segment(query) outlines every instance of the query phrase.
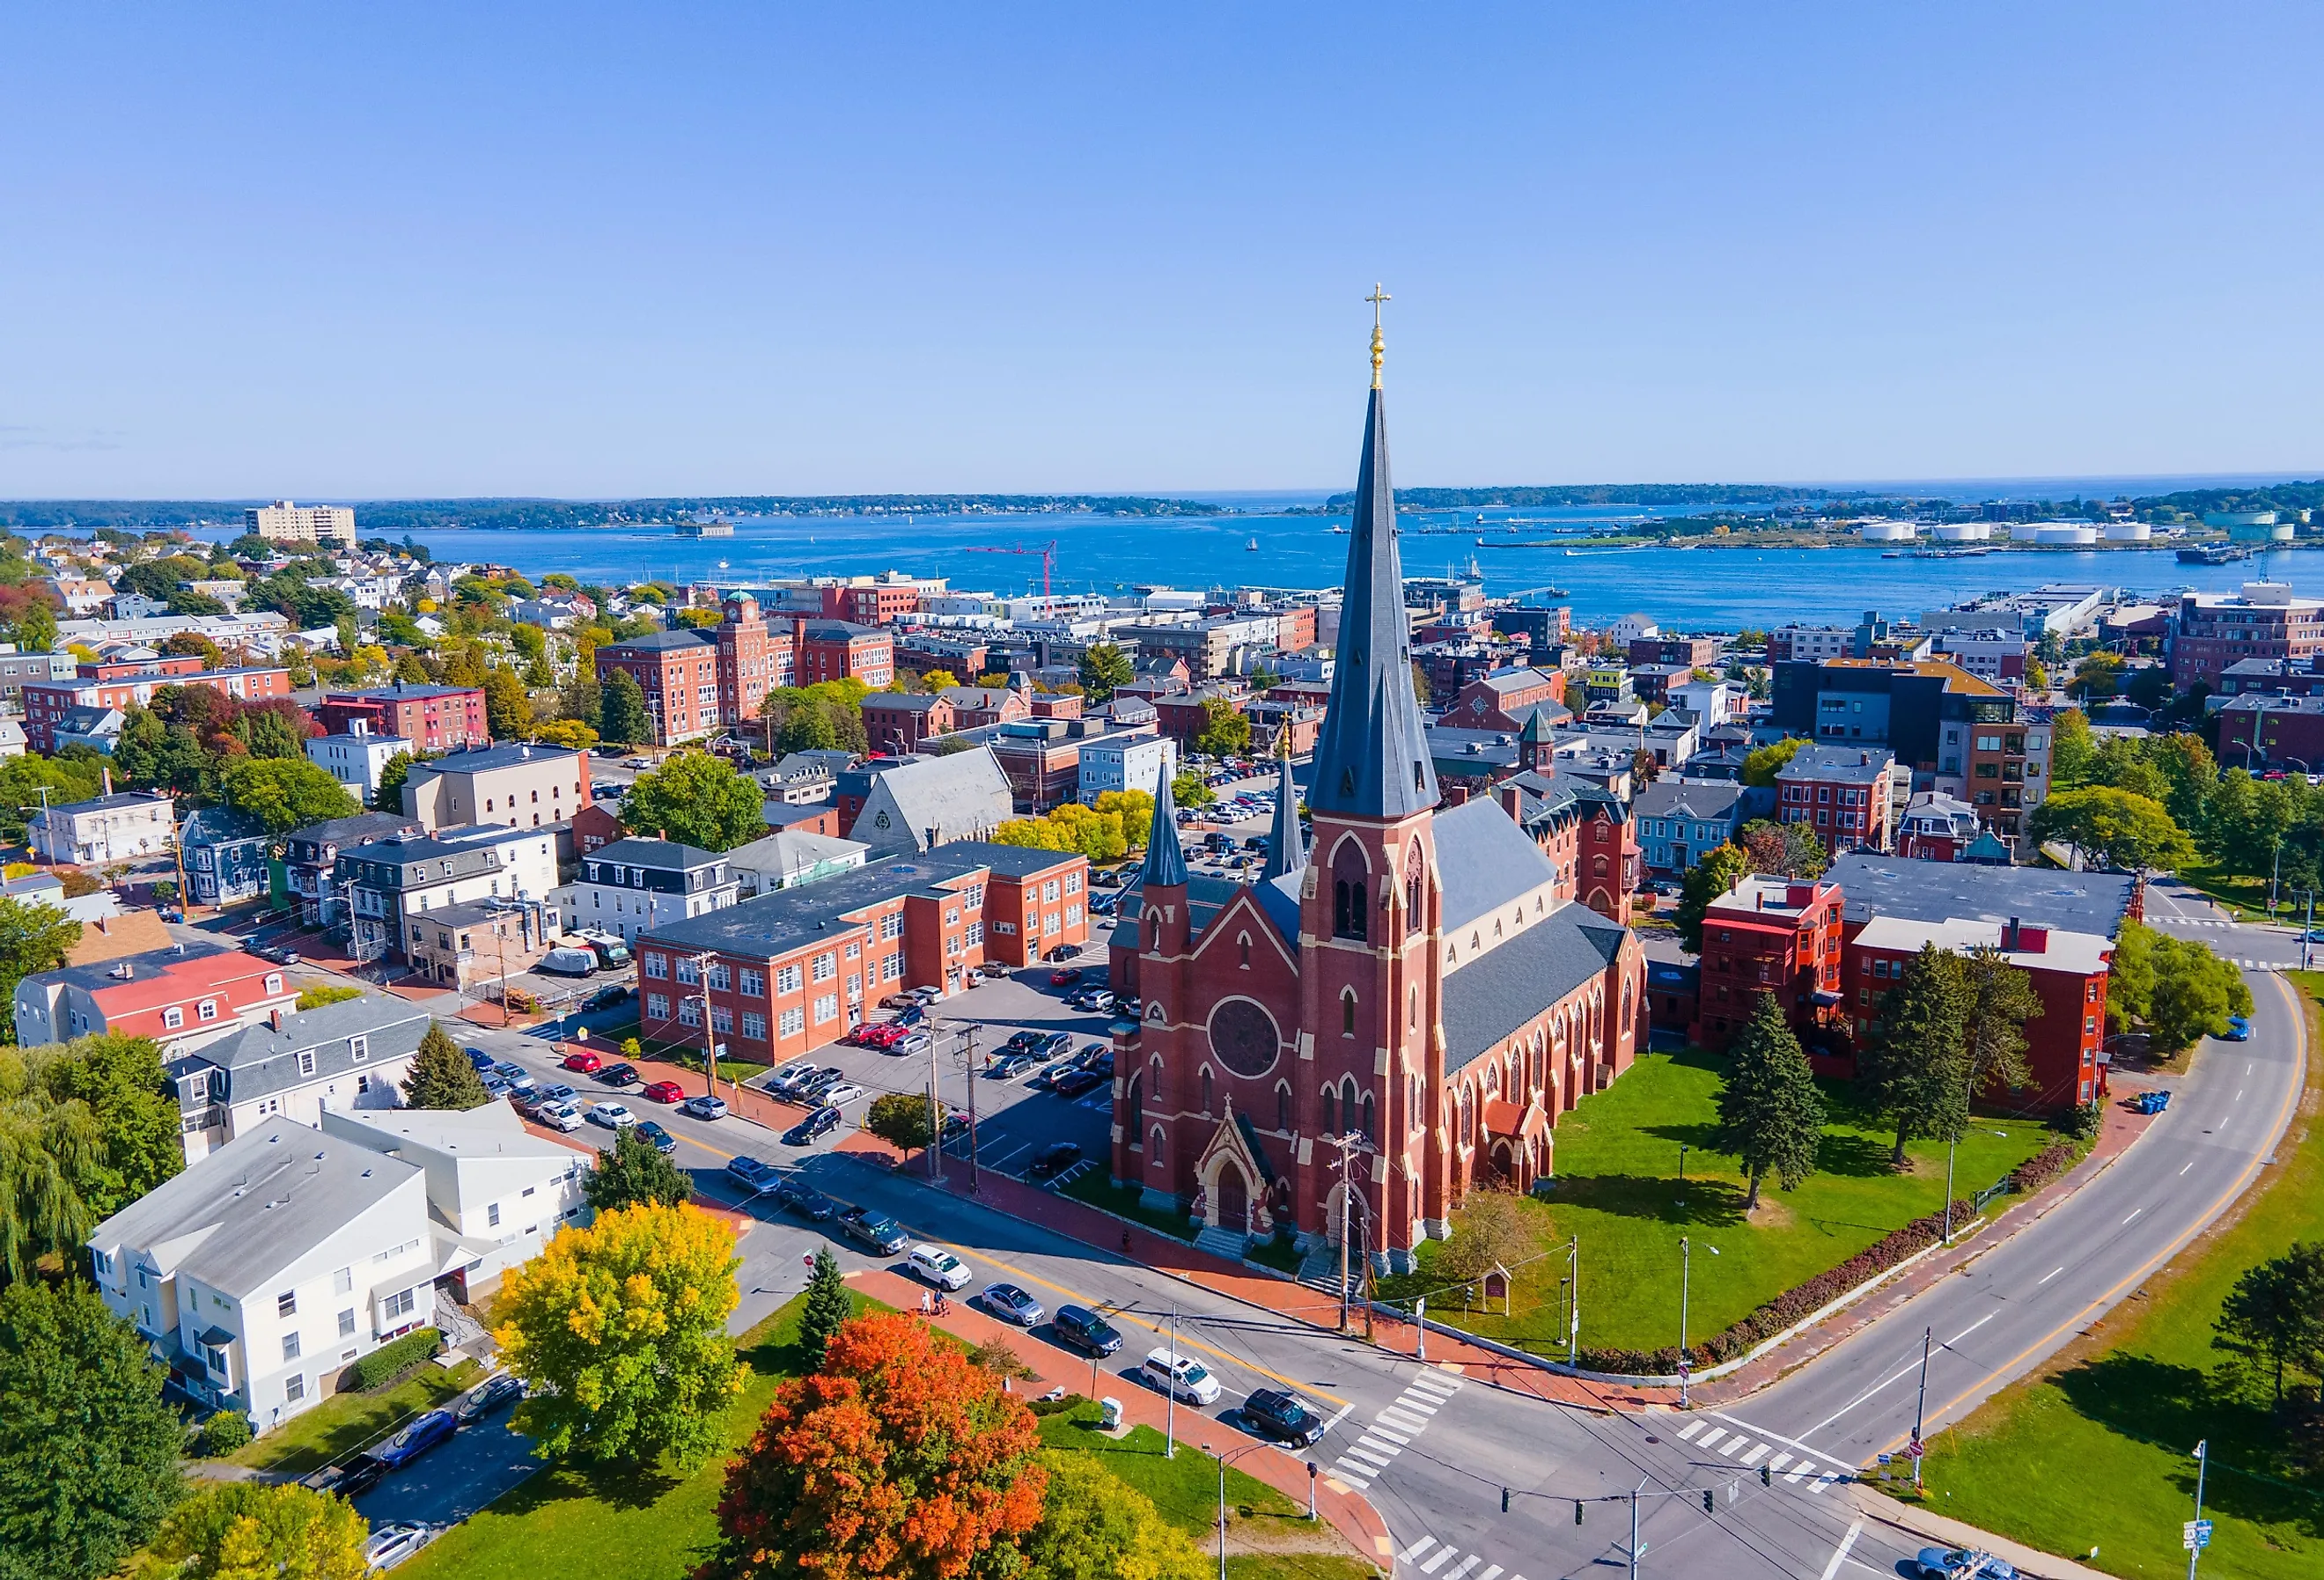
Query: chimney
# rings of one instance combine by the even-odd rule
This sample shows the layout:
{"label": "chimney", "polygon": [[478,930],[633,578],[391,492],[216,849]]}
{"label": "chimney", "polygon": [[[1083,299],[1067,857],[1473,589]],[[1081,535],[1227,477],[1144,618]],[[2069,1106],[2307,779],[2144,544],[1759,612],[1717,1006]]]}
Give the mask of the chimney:
{"label": "chimney", "polygon": [[278,1032],[281,1030],[282,1021],[282,1012],[279,1006],[269,1012],[269,1022],[271,1030]]}
{"label": "chimney", "polygon": [[2000,947],[2006,952],[2015,952],[2018,947],[2020,930],[2020,919],[2013,915],[2007,920],[2003,929]]}
{"label": "chimney", "polygon": [[105,766],[100,768],[103,789],[102,793],[108,798],[114,793],[109,766]]}

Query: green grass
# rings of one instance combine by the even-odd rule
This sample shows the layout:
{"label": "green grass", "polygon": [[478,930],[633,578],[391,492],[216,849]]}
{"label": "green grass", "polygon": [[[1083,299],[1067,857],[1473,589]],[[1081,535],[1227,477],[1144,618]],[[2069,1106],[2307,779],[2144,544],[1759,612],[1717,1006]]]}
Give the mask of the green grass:
{"label": "green grass", "polygon": [[2267,1382],[2240,1377],[2209,1341],[2222,1299],[2242,1271],[2299,1241],[2324,1236],[2324,1130],[2313,1117],[2324,1097],[2324,1058],[2319,1058],[2318,1003],[2324,974],[2286,974],[2307,1001],[2310,1043],[2303,1113],[2234,1222],[2213,1231],[2110,1315],[2093,1337],[2067,1351],[2049,1373],[1996,1396],[1959,1428],[1935,1437],[1923,1470],[1939,1511],[2052,1552],[2079,1556],[2098,1547],[2091,1566],[2117,1575],[2166,1576],[2184,1572],[2179,1523],[2190,1516],[2196,1469],[2189,1452],[2199,1439],[2210,1444],[2204,1512],[2217,1527],[2200,1569],[2204,1575],[2287,1580],[2324,1573],[2324,1481],[2288,1461],[2286,1436],[2271,1411]]}
{"label": "green grass", "polygon": [[2237,908],[2251,916],[2264,919],[2268,886],[2268,880],[2226,873],[2215,864],[2200,863],[2180,868],[2173,876],[2223,905]]}
{"label": "green grass", "polygon": [[229,1463],[256,1470],[302,1476],[367,1445],[404,1420],[453,1400],[479,1379],[481,1370],[475,1361],[464,1359],[450,1372],[429,1363],[394,1386],[367,1393],[346,1392],[329,1397],[227,1456]]}
{"label": "green grass", "polygon": [[[1746,1185],[1734,1157],[1716,1150],[1717,1101],[1724,1059],[1693,1051],[1645,1055],[1608,1090],[1586,1097],[1554,1127],[1555,1182],[1550,1199],[1524,1202],[1545,1253],[1517,1268],[1511,1314],[1462,1309],[1459,1289],[1447,1290],[1428,1270],[1444,1249],[1441,1242],[1424,1245],[1417,1274],[1382,1280],[1381,1294],[1395,1300],[1429,1293],[1431,1315],[1521,1347],[1562,1354],[1564,1350],[1566,1242],[1579,1235],[1581,1341],[1585,1347],[1651,1350],[1678,1342],[1682,1234],[1693,1243],[1687,1336],[1697,1343],[1738,1320],[1768,1299],[1845,1260],[1913,1220],[1942,1208],[1947,1151],[1941,1143],[1909,1146],[1910,1172],[1890,1171],[1891,1133],[1853,1120],[1847,1082],[1822,1082],[1829,1115],[1819,1171],[1793,1193],[1764,1186],[1759,1211],[1745,1218]],[[2058,1138],[2041,1123],[1980,1117],[1958,1150],[1955,1194],[1966,1197],[1997,1179]],[[1678,1178],[1680,1145],[1686,1146],[1684,1185]]]}
{"label": "green grass", "polygon": [[[1188,1412],[1173,1457],[1164,1457],[1165,1434],[1145,1426],[1133,1427],[1118,1440],[1093,1429],[1102,1410],[1093,1401],[1041,1419],[1041,1436],[1048,1446],[1092,1453],[1110,1473],[1151,1499],[1166,1521],[1190,1533],[1213,1532],[1218,1494],[1217,1465],[1197,1447],[1211,1423]],[[1231,1533],[1237,1521],[1256,1519],[1305,1519],[1305,1508],[1274,1488],[1230,1465],[1226,1480]],[[1244,1446],[1240,1435],[1225,1433],[1222,1446]]]}
{"label": "green grass", "polygon": [[1083,1174],[1061,1187],[1058,1194],[1077,1199],[1181,1240],[1192,1242],[1200,1231],[1185,1215],[1161,1212],[1143,1205],[1139,1189],[1116,1185],[1102,1169]]}

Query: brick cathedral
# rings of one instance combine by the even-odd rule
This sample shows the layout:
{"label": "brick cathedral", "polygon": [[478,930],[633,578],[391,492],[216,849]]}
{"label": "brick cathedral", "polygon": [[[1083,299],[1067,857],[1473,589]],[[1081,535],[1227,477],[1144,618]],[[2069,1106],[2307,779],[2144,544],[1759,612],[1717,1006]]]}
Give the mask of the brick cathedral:
{"label": "brick cathedral", "polygon": [[[1236,1238],[1293,1235],[1305,1251],[1337,1244],[1345,1231],[1381,1267],[1406,1268],[1420,1238],[1447,1236],[1452,1210],[1471,1190],[1492,1185],[1524,1191],[1550,1172],[1555,1116],[1628,1068],[1646,1037],[1643,950],[1629,928],[1577,900],[1603,898],[1609,853],[1618,873],[1630,835],[1626,808],[1594,787],[1558,781],[1546,751],[1492,798],[1443,809],[1414,685],[1379,374],[1381,343],[1375,326],[1372,381],[1351,536],[1336,670],[1307,795],[1313,837],[1303,836],[1288,761],[1280,763],[1277,819],[1263,877],[1250,884],[1188,873],[1167,781],[1160,788],[1143,873],[1126,892],[1111,948],[1112,985],[1143,1001],[1138,1020],[1117,1024],[1112,1173],[1157,1207],[1190,1210],[1204,1229]],[[1619,915],[1620,882],[1605,909]]]}

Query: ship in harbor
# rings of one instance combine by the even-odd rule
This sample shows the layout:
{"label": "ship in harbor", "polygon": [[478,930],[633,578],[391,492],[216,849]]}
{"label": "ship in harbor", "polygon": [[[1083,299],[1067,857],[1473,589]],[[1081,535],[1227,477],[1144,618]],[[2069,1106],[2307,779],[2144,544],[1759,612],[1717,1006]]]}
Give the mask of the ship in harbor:
{"label": "ship in harbor", "polygon": [[2181,563],[2209,566],[2230,564],[2250,558],[2252,552],[2249,548],[2233,543],[2212,543],[2208,545],[2182,547],[2177,550],[2177,559]]}

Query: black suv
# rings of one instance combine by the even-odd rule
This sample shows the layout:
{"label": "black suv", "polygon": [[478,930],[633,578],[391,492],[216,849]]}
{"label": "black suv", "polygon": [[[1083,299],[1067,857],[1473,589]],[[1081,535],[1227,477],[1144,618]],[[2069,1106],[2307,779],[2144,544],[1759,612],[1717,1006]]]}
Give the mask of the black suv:
{"label": "black suv", "polygon": [[828,1197],[799,1177],[795,1175],[785,1178],[772,1195],[779,1206],[798,1212],[812,1221],[822,1222],[832,1219],[836,1206]]}
{"label": "black suv", "polygon": [[1069,1346],[1096,1357],[1109,1356],[1120,1350],[1123,1336],[1106,1320],[1087,1307],[1069,1304],[1060,1306],[1053,1317],[1053,1328],[1058,1339]]}
{"label": "black suv", "polygon": [[1326,1423],[1296,1397],[1279,1390],[1259,1390],[1249,1396],[1241,1412],[1246,1421],[1262,1437],[1296,1447],[1306,1447],[1320,1440],[1326,1431]]}

